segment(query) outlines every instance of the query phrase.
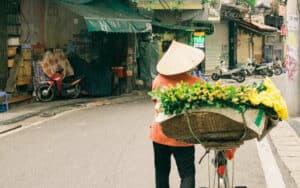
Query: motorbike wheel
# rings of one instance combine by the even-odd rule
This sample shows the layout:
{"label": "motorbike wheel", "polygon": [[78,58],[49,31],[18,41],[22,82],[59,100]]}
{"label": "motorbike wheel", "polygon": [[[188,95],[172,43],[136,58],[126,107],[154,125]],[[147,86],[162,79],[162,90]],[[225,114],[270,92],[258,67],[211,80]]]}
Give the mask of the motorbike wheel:
{"label": "motorbike wheel", "polygon": [[74,90],[75,89],[74,93],[71,94],[73,95],[69,96],[73,99],[78,98],[78,97],[80,94],[81,90],[81,86],[79,84],[75,85],[75,86]]}
{"label": "motorbike wheel", "polygon": [[280,67],[276,67],[274,70],[274,74],[277,75],[283,74],[282,73],[282,69]]}
{"label": "motorbike wheel", "polygon": [[247,71],[246,70],[242,70],[240,73],[244,76],[247,77],[245,76],[249,76]]}
{"label": "motorbike wheel", "polygon": [[272,70],[268,70],[267,75],[268,77],[272,77],[273,75],[273,71]]}
{"label": "motorbike wheel", "polygon": [[242,74],[238,74],[240,75],[237,75],[235,80],[240,83],[244,82],[245,80],[245,76]]}
{"label": "motorbike wheel", "polygon": [[[43,84],[39,86],[38,87],[36,91],[36,95],[39,100],[40,101],[44,102],[48,102],[54,99],[55,93],[54,89],[52,86],[50,89],[49,88],[49,84]],[[50,90],[47,92],[48,89]]]}
{"label": "motorbike wheel", "polygon": [[211,76],[211,78],[215,81],[219,80],[220,79],[220,75],[216,73],[213,73]]}

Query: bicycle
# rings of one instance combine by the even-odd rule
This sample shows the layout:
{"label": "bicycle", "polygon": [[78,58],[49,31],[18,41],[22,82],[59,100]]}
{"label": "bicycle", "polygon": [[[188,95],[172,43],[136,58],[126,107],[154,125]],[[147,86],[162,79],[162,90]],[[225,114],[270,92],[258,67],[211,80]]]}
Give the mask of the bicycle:
{"label": "bicycle", "polygon": [[[232,179],[231,186],[229,181],[230,179],[228,169],[228,160],[233,160],[235,151],[235,149],[213,149],[214,151],[214,158],[212,161],[213,164],[215,169],[214,176],[214,181],[213,187],[215,187],[215,177],[217,174],[217,188],[233,188],[234,181],[234,167],[232,170],[231,181]],[[212,149],[206,149],[206,151],[204,155],[200,158],[199,163],[200,164],[205,156],[210,153],[210,150]],[[247,188],[247,186],[235,186],[235,188]],[[209,188],[210,188],[210,177],[209,179]]]}

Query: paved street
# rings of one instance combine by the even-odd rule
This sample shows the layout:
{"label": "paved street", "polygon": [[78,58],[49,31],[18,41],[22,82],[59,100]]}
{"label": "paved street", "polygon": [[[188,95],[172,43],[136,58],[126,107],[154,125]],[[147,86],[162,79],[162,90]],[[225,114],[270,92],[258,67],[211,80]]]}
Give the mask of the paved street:
{"label": "paved street", "polygon": [[[167,102],[171,104],[170,111],[191,109],[191,111],[200,106],[232,107],[236,112],[240,122],[255,130],[243,130],[239,143],[257,133],[264,138],[245,141],[237,150],[233,160],[228,161],[229,188],[300,188],[300,54],[299,33],[300,0],[152,0],[1,0],[0,6],[0,108],[0,188],[154,188],[155,184],[153,144],[148,135],[154,116],[154,105],[148,93],[155,80],[162,83],[172,82],[172,78],[194,81],[180,73],[189,72],[198,76],[207,76],[207,83],[213,83],[219,78],[221,84],[242,85],[252,82],[262,82],[266,73],[278,88],[287,105],[288,113],[278,93],[271,87],[260,85],[254,90],[242,87],[235,91],[232,87],[211,87],[207,85],[204,90],[198,88],[188,89],[184,86],[171,94]],[[198,143],[196,148],[196,188],[216,188],[218,183],[213,150],[207,155],[203,156],[207,151]],[[174,159],[172,159],[172,169],[170,177],[170,188],[179,188],[180,180]],[[265,114],[284,119],[273,128]],[[209,116],[207,125],[211,125],[210,120],[217,121],[219,125],[224,126],[220,116]],[[189,132],[195,137],[193,126],[194,120],[187,117]],[[235,114],[225,108],[219,110],[225,110],[229,118],[235,119]],[[233,129],[229,135],[241,133],[233,122]],[[250,107],[238,105],[240,101],[250,103],[255,106]],[[252,119],[240,115],[237,111],[249,113]],[[212,132],[207,132],[202,136],[215,137]],[[245,79],[239,75],[247,72],[244,83],[237,82]],[[153,79],[157,74],[165,75],[157,80]],[[218,132],[225,135],[230,130],[226,129]],[[227,101],[213,100],[216,96]],[[197,162],[204,157],[201,165]],[[196,101],[205,97],[206,101]],[[186,105],[182,100],[189,101]],[[213,73],[220,72],[219,76]],[[274,74],[269,71],[271,67]],[[170,76],[170,80],[164,78]]]}
{"label": "paved street", "polygon": [[[0,186],[7,188],[49,188],[57,187],[72,188],[92,187],[109,188],[154,188],[154,175],[152,145],[148,137],[149,126],[153,117],[152,113],[153,107],[149,99],[141,99],[133,102],[100,106],[91,104],[86,107],[73,110],[46,119],[42,118],[14,132],[3,134],[0,138]],[[289,171],[281,160],[272,143],[269,136],[264,142],[249,141],[240,147],[237,152],[234,163],[235,185],[246,185],[251,188],[271,188],[272,183],[283,184],[288,188],[297,188],[296,184],[289,174]],[[202,164],[197,166],[197,187],[201,186],[208,187],[208,160],[206,157]],[[171,187],[178,187],[179,180],[176,169],[174,167],[171,173]],[[197,146],[196,156],[198,160],[204,151],[201,146]],[[268,164],[273,164],[272,171],[268,171]],[[209,164],[211,173],[214,169]],[[211,183],[214,175],[210,174]],[[214,157],[211,153],[209,161]],[[269,148],[272,153],[267,153]],[[268,177],[272,177],[271,181]],[[230,162],[229,167],[232,167]]]}

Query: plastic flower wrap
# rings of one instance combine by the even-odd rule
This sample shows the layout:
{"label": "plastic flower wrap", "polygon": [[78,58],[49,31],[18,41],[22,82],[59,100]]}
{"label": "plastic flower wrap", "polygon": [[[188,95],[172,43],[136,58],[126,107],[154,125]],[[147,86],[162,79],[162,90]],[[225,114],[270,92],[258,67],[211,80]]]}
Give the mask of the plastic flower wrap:
{"label": "plastic flower wrap", "polygon": [[208,106],[222,108],[230,107],[242,113],[244,113],[248,108],[262,109],[270,117],[276,119],[288,119],[288,112],[286,104],[279,91],[274,85],[270,79],[267,78],[259,84],[255,83],[247,85],[236,86],[228,85],[223,85],[219,82],[212,84],[199,82],[191,86],[186,83],[182,82],[173,87],[170,85],[169,87],[159,88],[155,91],[149,92],[150,95],[160,103],[160,111],[163,111],[167,115],[174,115],[190,110]]}

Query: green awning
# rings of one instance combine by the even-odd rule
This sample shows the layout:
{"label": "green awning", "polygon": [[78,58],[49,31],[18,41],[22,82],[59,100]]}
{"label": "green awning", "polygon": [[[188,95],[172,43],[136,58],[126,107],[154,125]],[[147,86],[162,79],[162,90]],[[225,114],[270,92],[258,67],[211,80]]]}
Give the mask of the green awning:
{"label": "green awning", "polygon": [[146,19],[136,13],[131,9],[117,0],[95,0],[94,2],[86,4],[76,4],[68,3],[60,1],[56,1],[59,6],[64,7],[77,14],[84,18],[87,26],[88,31],[92,32],[99,31],[109,32],[132,33],[139,33],[150,32],[152,29],[151,20]]}
{"label": "green awning", "polygon": [[178,24],[163,23],[156,21],[152,21],[152,25],[155,27],[159,27],[170,30],[175,30],[190,31],[194,31],[196,30],[191,27],[187,26],[176,25]]}

